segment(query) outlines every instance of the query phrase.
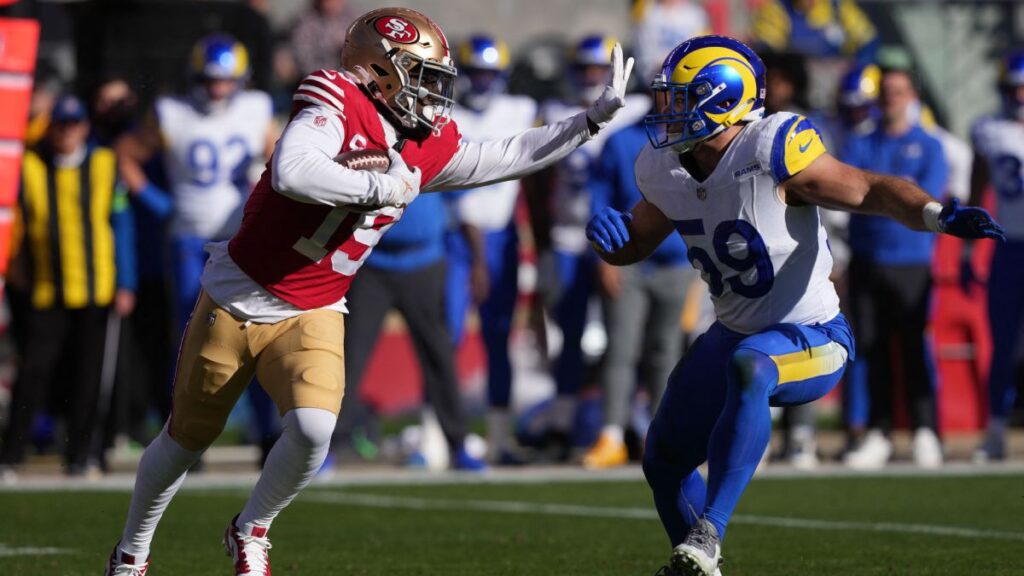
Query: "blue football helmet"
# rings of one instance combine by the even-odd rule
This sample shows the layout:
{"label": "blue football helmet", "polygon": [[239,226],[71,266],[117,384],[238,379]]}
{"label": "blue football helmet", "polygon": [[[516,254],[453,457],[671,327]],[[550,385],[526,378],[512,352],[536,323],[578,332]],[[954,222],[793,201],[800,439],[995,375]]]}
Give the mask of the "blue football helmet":
{"label": "blue football helmet", "polygon": [[206,36],[196,43],[192,50],[190,66],[191,73],[195,78],[205,80],[233,80],[240,81],[248,78],[250,71],[248,52],[243,44],[227,34],[214,33]]}
{"label": "blue football helmet", "polygon": [[735,39],[723,36],[709,35],[692,38],[680,44],[668,54],[651,86],[655,99],[654,111],[645,117],[644,122],[650,141],[655,148],[671,147],[681,153],[691,150],[698,144],[717,135],[738,122],[758,120],[764,116],[765,68],[761,60],[749,47]]}
{"label": "blue football helmet", "polygon": [[1001,65],[999,80],[999,87],[1006,114],[1024,122],[1024,96],[1019,88],[1024,87],[1024,48],[1011,51],[1005,56]]}
{"label": "blue football helmet", "polygon": [[479,34],[472,36],[458,45],[456,51],[459,73],[457,77],[458,91],[462,103],[477,111],[483,110],[489,103],[492,96],[505,91],[507,83],[509,64],[509,51],[505,43],[487,35]]}
{"label": "blue football helmet", "polygon": [[600,96],[606,85],[610,83],[612,70],[611,53],[618,40],[608,35],[595,34],[586,36],[579,41],[572,47],[569,60],[569,77],[572,87],[578,94],[580,103],[588,105],[594,101]]}
{"label": "blue football helmet", "polygon": [[837,96],[839,117],[847,128],[858,129],[866,122],[873,119],[875,114],[880,92],[881,72],[880,68],[874,64],[856,64],[841,78]]}
{"label": "blue football helmet", "polygon": [[193,46],[189,66],[189,72],[193,97],[200,107],[209,112],[222,108],[248,78],[250,73],[249,56],[243,44],[227,34],[216,33],[205,36]]}

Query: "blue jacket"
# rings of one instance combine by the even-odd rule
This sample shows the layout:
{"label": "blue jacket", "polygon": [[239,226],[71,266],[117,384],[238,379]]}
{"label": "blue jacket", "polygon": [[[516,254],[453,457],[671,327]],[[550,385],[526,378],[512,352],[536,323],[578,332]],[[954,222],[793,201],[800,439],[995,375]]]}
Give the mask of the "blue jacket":
{"label": "blue jacket", "polygon": [[383,235],[366,262],[367,266],[388,271],[399,272],[414,271],[439,262],[445,258],[444,236],[448,226],[447,201],[440,193],[426,193],[420,195],[408,206],[400,220]]}
{"label": "blue jacket", "polygon": [[[641,200],[642,196],[636,184],[634,169],[636,157],[648,140],[643,124],[638,123],[622,129],[610,135],[604,146],[587,186],[591,192],[592,214],[608,206],[620,211],[628,211]],[[646,261],[658,266],[669,266],[688,265],[686,246],[680,235],[672,233],[649,257]]]}
{"label": "blue jacket", "polygon": [[[867,135],[851,137],[847,142],[842,160],[856,167],[876,172],[905,178],[915,183],[934,197],[940,198],[947,184],[948,168],[940,141],[915,125],[908,133],[898,136],[887,135],[881,127]],[[932,262],[934,233],[913,231],[890,218],[853,214],[850,220],[849,233],[851,250],[854,256],[882,265],[923,265]]]}

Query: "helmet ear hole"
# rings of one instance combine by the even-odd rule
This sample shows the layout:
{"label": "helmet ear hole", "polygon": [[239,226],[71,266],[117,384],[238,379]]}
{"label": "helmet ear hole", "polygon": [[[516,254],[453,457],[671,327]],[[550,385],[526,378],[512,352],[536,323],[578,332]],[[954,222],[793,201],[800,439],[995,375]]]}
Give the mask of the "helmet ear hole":
{"label": "helmet ear hole", "polygon": [[375,63],[371,63],[371,68],[374,72],[376,74],[381,77],[389,76],[390,74],[382,67]]}

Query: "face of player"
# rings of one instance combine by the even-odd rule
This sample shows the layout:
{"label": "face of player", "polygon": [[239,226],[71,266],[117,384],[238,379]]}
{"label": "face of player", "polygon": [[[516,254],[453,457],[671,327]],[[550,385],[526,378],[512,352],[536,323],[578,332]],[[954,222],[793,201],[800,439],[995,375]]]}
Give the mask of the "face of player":
{"label": "face of player", "polygon": [[65,155],[73,153],[85,144],[89,131],[89,124],[87,120],[74,121],[55,122],[50,125],[49,132],[49,142],[54,152],[61,155]]}
{"label": "face of player", "polygon": [[235,80],[225,79],[207,79],[204,83],[210,102],[217,102],[228,99],[238,88],[239,83]]}
{"label": "face of player", "polygon": [[891,72],[884,75],[881,81],[880,102],[883,116],[886,123],[898,123],[907,118],[908,108],[917,100],[917,94],[909,76],[902,72]]}
{"label": "face of player", "polygon": [[579,65],[574,67],[574,75],[577,85],[581,102],[584,105],[589,105],[595,101],[600,95],[606,85],[610,83],[612,70],[610,66],[597,65]]}
{"label": "face of player", "polygon": [[1024,122],[1024,85],[1019,86],[1007,86],[1002,89],[1002,93],[1005,105],[1008,109],[1010,114],[1016,117],[1019,121]]}

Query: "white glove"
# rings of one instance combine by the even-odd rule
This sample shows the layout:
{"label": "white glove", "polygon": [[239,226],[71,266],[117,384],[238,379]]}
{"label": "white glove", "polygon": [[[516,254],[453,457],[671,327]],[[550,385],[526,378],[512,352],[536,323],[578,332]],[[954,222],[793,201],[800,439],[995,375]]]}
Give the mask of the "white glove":
{"label": "white glove", "polygon": [[623,52],[620,44],[616,43],[612,52],[612,75],[611,84],[605,87],[601,95],[591,106],[587,113],[588,118],[601,129],[610,122],[618,110],[625,106],[625,91],[635,60],[631,57],[623,64]]}
{"label": "white glove", "polygon": [[382,204],[400,207],[404,207],[419,195],[421,183],[421,171],[418,167],[410,169],[399,152],[389,148],[388,152],[391,165],[382,179],[386,184],[382,198]]}

